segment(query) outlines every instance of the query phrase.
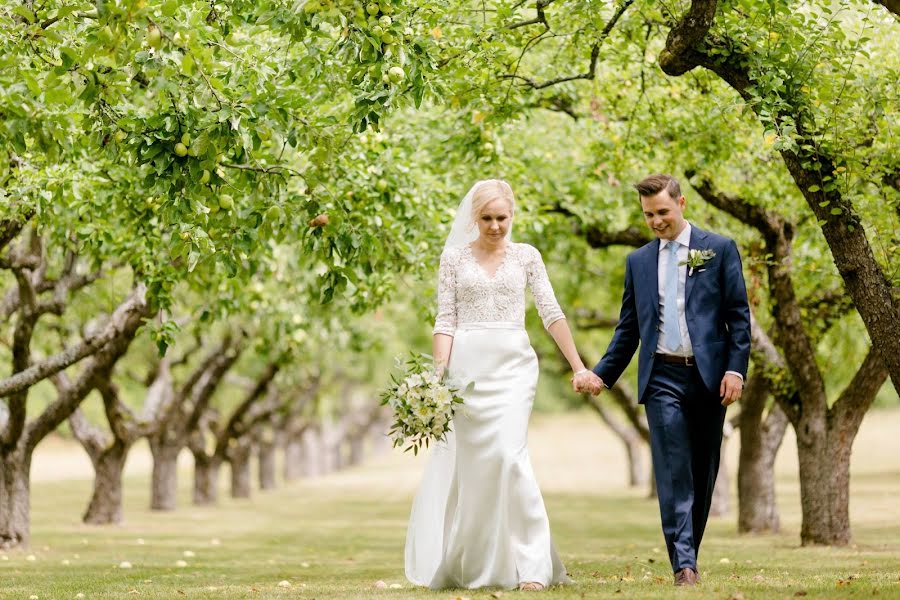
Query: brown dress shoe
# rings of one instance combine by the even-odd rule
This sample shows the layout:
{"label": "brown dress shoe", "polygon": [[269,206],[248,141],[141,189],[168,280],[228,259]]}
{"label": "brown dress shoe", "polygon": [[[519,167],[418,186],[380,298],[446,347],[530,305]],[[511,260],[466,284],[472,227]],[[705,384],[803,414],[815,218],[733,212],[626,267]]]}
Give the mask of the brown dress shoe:
{"label": "brown dress shoe", "polygon": [[684,568],[675,573],[674,579],[674,586],[695,586],[699,581],[699,576],[697,572],[690,568]]}

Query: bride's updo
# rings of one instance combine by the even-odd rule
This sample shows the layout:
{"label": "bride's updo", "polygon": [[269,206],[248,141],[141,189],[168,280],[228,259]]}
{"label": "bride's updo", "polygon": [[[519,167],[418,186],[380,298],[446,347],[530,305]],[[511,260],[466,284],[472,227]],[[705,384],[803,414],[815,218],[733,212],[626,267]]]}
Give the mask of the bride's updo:
{"label": "bride's updo", "polygon": [[505,181],[497,179],[482,180],[478,184],[472,195],[472,222],[477,221],[482,211],[487,204],[494,200],[501,199],[506,201],[510,209],[511,217],[514,212],[515,202],[513,192],[510,185]]}

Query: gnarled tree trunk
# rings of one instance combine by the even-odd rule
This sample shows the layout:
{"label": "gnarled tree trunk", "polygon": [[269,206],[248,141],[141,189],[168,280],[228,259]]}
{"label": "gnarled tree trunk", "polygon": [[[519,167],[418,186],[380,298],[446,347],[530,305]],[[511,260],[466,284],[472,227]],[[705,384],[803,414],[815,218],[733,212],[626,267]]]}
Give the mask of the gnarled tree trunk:
{"label": "gnarled tree trunk", "polygon": [[251,494],[251,475],[250,462],[252,447],[250,444],[238,444],[229,449],[229,462],[231,466],[231,496],[234,498],[249,498]]}
{"label": "gnarled tree trunk", "polygon": [[324,459],[323,444],[321,438],[321,431],[319,423],[307,428],[303,433],[302,440],[303,474],[307,477],[316,477],[324,474],[325,470],[323,467]]}
{"label": "gnarled tree trunk", "polygon": [[779,532],[780,520],[775,495],[774,463],[788,424],[787,416],[779,404],[773,404],[764,419],[763,415],[768,397],[768,386],[761,376],[753,374],[748,379],[741,402],[741,411],[739,415],[740,451],[738,473],[738,532],[745,533]]}
{"label": "gnarled tree trunk", "polygon": [[298,433],[300,434],[288,435],[284,445],[284,479],[287,481],[294,481],[302,477],[306,474],[304,467],[303,446],[302,442],[303,432]]}
{"label": "gnarled tree trunk", "polygon": [[258,443],[258,448],[259,484],[261,490],[270,490],[276,488],[276,445],[273,440],[261,439]]}
{"label": "gnarled tree trunk", "polygon": [[95,457],[91,456],[95,473],[92,495],[87,509],[83,517],[84,522],[90,524],[105,524],[120,523],[122,519],[122,476],[128,447],[117,439],[111,446],[105,449]]}
{"label": "gnarled tree trunk", "polygon": [[151,438],[150,446],[153,459],[151,486],[151,509],[168,511],[176,509],[177,487],[177,460],[181,447],[176,445],[162,444]]}
{"label": "gnarled tree trunk", "polygon": [[28,547],[30,539],[30,473],[31,453],[16,448],[13,452],[0,454],[0,548]]}
{"label": "gnarled tree trunk", "polygon": [[209,505],[216,504],[218,500],[218,483],[221,462],[217,460],[198,453],[193,453],[195,459],[194,472],[193,503],[196,505]]}
{"label": "gnarled tree trunk", "polygon": [[731,485],[730,474],[725,455],[728,441],[733,433],[733,428],[730,423],[726,420],[724,424],[724,428],[722,440],[720,448],[720,456],[719,467],[710,507],[710,516],[717,517],[721,517],[725,516],[729,513],[730,509]]}

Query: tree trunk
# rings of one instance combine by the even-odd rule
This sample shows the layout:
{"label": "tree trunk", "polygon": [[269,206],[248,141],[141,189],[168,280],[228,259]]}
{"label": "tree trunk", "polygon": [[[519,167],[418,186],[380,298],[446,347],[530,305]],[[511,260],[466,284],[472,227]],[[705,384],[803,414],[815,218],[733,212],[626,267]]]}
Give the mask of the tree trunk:
{"label": "tree trunk", "polygon": [[27,548],[30,538],[30,469],[31,455],[15,448],[12,453],[0,455],[0,548],[4,549],[19,548]]}
{"label": "tree trunk", "polygon": [[628,462],[628,478],[630,488],[646,484],[648,475],[644,461],[644,440],[637,429],[628,422],[623,422],[616,418],[600,399],[599,397],[588,394],[582,394],[583,398],[587,403],[601,418],[608,427],[617,435],[624,445]]}
{"label": "tree trunk", "polygon": [[371,428],[369,433],[370,441],[370,453],[374,456],[385,454],[391,450],[393,446],[387,432],[389,428],[389,424],[382,419],[375,426]]}
{"label": "tree trunk", "polygon": [[291,436],[286,439],[284,450],[284,479],[287,481],[293,481],[298,479],[305,475],[302,440],[302,436]]}
{"label": "tree trunk", "polygon": [[788,418],[779,404],[774,404],[764,420],[762,416],[768,397],[768,386],[760,376],[750,376],[741,401],[741,411],[739,417],[740,447],[738,474],[738,532],[745,533],[779,532],[780,520],[775,495],[774,463],[788,424]]}
{"label": "tree trunk", "polygon": [[348,464],[352,466],[360,464],[363,460],[365,455],[364,451],[365,447],[365,431],[357,432],[349,439],[349,451]]}
{"label": "tree trunk", "polygon": [[849,503],[850,461],[852,446],[864,416],[870,407],[879,389],[889,375],[878,350],[872,347],[853,379],[830,408],[826,408],[826,398],[822,397],[818,403],[802,403],[802,410],[795,411],[792,421],[796,432],[800,471],[800,485],[802,511],[801,544],[847,545],[850,541]]}
{"label": "tree trunk", "polygon": [[725,425],[726,430],[720,448],[720,459],[718,472],[711,502],[710,511],[709,515],[713,517],[722,517],[728,515],[730,508],[730,474],[725,456],[728,440],[732,432],[730,424],[726,420]]}
{"label": "tree trunk", "polygon": [[176,506],[177,486],[177,459],[180,451],[180,447],[161,445],[151,440],[151,450],[153,457],[151,492],[151,510],[174,510]]}
{"label": "tree trunk", "polygon": [[83,517],[83,522],[89,524],[113,524],[122,522],[122,474],[129,447],[118,439],[111,445],[95,457],[91,457],[95,472],[93,491],[89,505]]}
{"label": "tree trunk", "polygon": [[344,467],[343,448],[344,435],[333,427],[329,426],[323,430],[323,434],[321,438],[322,448],[321,459],[322,457],[322,473],[326,474],[340,470]]}
{"label": "tree trunk", "polygon": [[193,494],[193,503],[196,505],[215,505],[218,500],[218,484],[220,468],[221,463],[215,459],[211,459],[204,455],[195,453],[194,485]]}
{"label": "tree trunk", "polygon": [[843,439],[828,428],[823,414],[819,419],[812,415],[806,418],[801,418],[797,434],[802,514],[801,545],[847,545],[851,538],[849,519],[849,462],[853,436]]}
{"label": "tree trunk", "polygon": [[324,471],[323,466],[323,446],[319,427],[309,427],[304,433],[302,438],[303,470],[303,474],[308,477],[314,477],[322,475]]}
{"label": "tree trunk", "polygon": [[276,488],[276,446],[273,442],[263,441],[258,446],[259,480],[260,490],[270,490]]}
{"label": "tree trunk", "polygon": [[249,498],[251,494],[251,481],[250,458],[252,446],[248,445],[238,444],[237,446],[229,450],[229,460],[231,467],[231,496],[234,498]]}

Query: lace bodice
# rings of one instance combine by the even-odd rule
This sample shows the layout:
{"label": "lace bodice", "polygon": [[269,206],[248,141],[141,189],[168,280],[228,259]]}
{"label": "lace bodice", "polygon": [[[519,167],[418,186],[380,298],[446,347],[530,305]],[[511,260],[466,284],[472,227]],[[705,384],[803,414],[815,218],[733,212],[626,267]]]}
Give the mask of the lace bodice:
{"label": "lace bodice", "polygon": [[535,300],[536,307],[545,327],[549,327],[554,322],[565,317],[556,299],[539,251],[532,246],[522,243],[508,243],[504,258],[494,274],[490,275],[476,260],[469,245],[445,249],[440,260],[438,294],[438,311],[433,332],[453,335],[458,325],[475,322],[514,322],[524,325],[525,309],[525,287],[530,287]]}

